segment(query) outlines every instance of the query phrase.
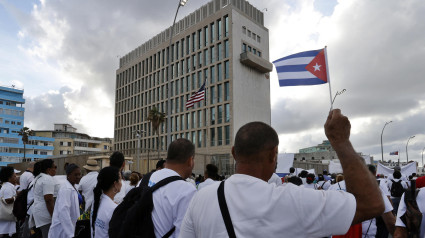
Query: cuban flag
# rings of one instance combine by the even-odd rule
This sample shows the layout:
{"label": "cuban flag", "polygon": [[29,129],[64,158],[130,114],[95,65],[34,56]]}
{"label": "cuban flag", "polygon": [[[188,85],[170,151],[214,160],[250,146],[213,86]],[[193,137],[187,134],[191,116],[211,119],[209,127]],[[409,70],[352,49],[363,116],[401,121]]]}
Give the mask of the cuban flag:
{"label": "cuban flag", "polygon": [[390,155],[398,155],[400,153],[397,151],[393,151],[395,152],[390,152]]}
{"label": "cuban flag", "polygon": [[286,86],[313,85],[328,83],[328,77],[326,55],[325,49],[315,50],[302,52],[287,56],[277,60],[272,63],[276,66],[277,75],[278,73],[279,84],[281,87]]}

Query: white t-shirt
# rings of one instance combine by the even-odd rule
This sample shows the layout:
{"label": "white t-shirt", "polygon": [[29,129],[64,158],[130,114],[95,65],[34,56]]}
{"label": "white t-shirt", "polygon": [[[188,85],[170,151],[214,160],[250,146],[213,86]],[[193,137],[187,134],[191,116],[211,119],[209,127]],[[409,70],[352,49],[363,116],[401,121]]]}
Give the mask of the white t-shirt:
{"label": "white t-shirt", "polygon": [[390,191],[388,187],[388,180],[383,178],[379,178],[378,180],[380,181],[379,184],[381,190],[385,196],[390,196]]}
{"label": "white t-shirt", "polygon": [[[180,230],[181,223],[183,219],[190,201],[197,190],[192,184],[183,180],[179,180],[170,183],[153,192],[153,200],[154,208],[152,214],[152,219],[154,224],[156,237],[163,237],[174,225],[176,229],[170,237],[178,237]],[[162,180],[168,177],[175,176],[179,176],[178,172],[165,168],[158,171],[154,172],[150,178],[149,183],[150,187]]]}
{"label": "white t-shirt", "polygon": [[[100,204],[99,206],[95,224],[95,232],[94,237],[97,238],[108,238],[109,223],[116,207],[118,206],[111,198],[104,194],[102,194],[100,200]],[[93,215],[93,211],[92,210],[91,215]],[[92,238],[93,236],[93,231],[92,233]]]}
{"label": "white t-shirt", "polygon": [[115,203],[120,204],[123,200],[126,194],[127,188],[127,181],[123,180],[121,180],[122,186],[119,192],[115,195],[114,200]]}
{"label": "white t-shirt", "polygon": [[52,176],[47,174],[41,173],[39,178],[36,183],[34,187],[34,202],[32,206],[32,210],[35,223],[36,227],[38,228],[45,225],[50,224],[52,218],[48,210],[44,199],[44,195],[51,194],[53,195],[55,190],[55,182]]}
{"label": "white t-shirt", "polygon": [[198,185],[198,191],[207,186],[218,182],[219,181],[215,181],[209,178],[206,179],[206,180]]}
{"label": "white t-shirt", "polygon": [[[421,188],[416,198],[416,201],[418,205],[419,210],[422,214],[422,220],[421,225],[420,236],[418,237],[425,237],[425,188]],[[404,198],[405,194],[403,194],[401,198],[397,214],[397,216],[395,225],[401,227],[406,227],[404,223],[402,221],[400,217],[406,212],[406,206],[404,200]]]}
{"label": "white t-shirt", "polygon": [[20,186],[18,190],[18,191],[22,191],[23,189],[27,189],[29,184],[34,180],[34,176],[30,171],[26,171],[20,176],[19,181],[20,179]]}
{"label": "white t-shirt", "polygon": [[[353,195],[345,192],[307,189],[289,183],[282,186],[274,186],[254,177],[242,174],[235,174],[225,181],[224,191],[228,208],[237,237],[324,237],[333,234],[345,234],[351,225],[356,209],[356,201]],[[219,183],[208,186],[196,194],[191,202],[182,224],[179,238],[186,238],[200,237],[204,238],[215,237],[228,237],[218,202],[217,191]]]}
{"label": "white t-shirt", "polygon": [[331,185],[331,182],[329,181],[318,181],[318,183],[316,185],[316,189],[319,189],[320,188],[324,190],[328,190]]}
{"label": "white t-shirt", "polygon": [[[16,196],[16,192],[15,187],[14,185],[8,182],[5,182],[0,190],[0,197],[3,199],[8,199]],[[5,221],[1,220],[0,223],[0,234],[8,234],[11,236],[16,233],[16,222],[12,221]],[[0,203],[0,206],[4,205],[2,204],[4,203]]]}
{"label": "white t-shirt", "polygon": [[310,184],[306,183],[302,185],[301,186],[301,187],[311,189],[316,189],[317,187],[317,185],[313,183]]}
{"label": "white t-shirt", "polygon": [[[363,238],[374,237],[376,236],[377,228],[376,224],[376,220],[374,217],[373,219],[364,221],[362,223],[362,236]],[[384,213],[387,213],[392,211],[393,209],[393,207],[390,201],[386,195],[384,193],[380,187],[381,193],[381,195],[384,202],[385,208]]]}
{"label": "white t-shirt", "polygon": [[282,181],[280,177],[275,173],[274,172],[268,182],[270,184],[274,183],[275,184],[279,186],[280,185],[282,185]]}
{"label": "white t-shirt", "polygon": [[339,190],[346,191],[346,187],[345,180],[341,181],[330,186],[328,190]]}
{"label": "white t-shirt", "polygon": [[96,171],[92,171],[94,172],[89,172],[88,174],[81,178],[79,185],[78,190],[82,191],[82,195],[84,196],[85,202],[85,211],[86,211],[90,209],[93,202],[93,198],[94,194],[93,195],[93,190],[97,184],[97,180],[98,172]]}

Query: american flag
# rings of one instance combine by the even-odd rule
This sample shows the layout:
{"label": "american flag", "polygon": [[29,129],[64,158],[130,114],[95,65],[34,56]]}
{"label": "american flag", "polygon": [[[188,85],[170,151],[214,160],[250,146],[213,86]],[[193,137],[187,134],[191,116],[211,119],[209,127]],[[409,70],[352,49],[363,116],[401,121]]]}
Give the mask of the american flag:
{"label": "american flag", "polygon": [[193,107],[195,102],[199,102],[205,99],[205,83],[207,82],[204,82],[204,83],[198,91],[190,97],[186,103],[186,108],[188,108]]}

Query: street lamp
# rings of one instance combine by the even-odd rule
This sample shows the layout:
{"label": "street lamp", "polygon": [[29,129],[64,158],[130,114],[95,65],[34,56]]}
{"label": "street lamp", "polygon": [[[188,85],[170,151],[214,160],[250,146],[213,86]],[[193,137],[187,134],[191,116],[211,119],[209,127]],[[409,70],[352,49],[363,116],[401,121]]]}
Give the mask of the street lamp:
{"label": "street lamp", "polygon": [[[141,141],[142,133],[145,134],[147,133],[143,130],[136,130],[132,132],[134,133],[132,134],[135,134],[138,139],[137,142],[138,142],[137,145],[137,170],[140,171],[140,159],[141,145]],[[149,164],[149,161],[148,162]]]}
{"label": "street lamp", "polygon": [[424,167],[423,156],[425,148],[424,146],[422,153],[422,167],[423,167],[422,171],[424,172],[425,166]]}
{"label": "street lamp", "polygon": [[381,148],[382,162],[384,161],[383,154],[383,134],[385,127],[389,124],[393,122],[391,121],[387,122],[386,122],[382,130],[381,135]]}
{"label": "street lamp", "polygon": [[171,31],[168,49],[168,60],[167,58],[168,63],[167,64],[169,68],[168,71],[168,78],[167,83],[168,91],[167,89],[168,94],[167,101],[167,148],[169,147],[168,146],[171,142],[171,99],[170,101],[171,93],[171,88],[170,86],[172,77],[171,60],[171,56],[173,52],[171,52],[172,36],[173,38],[174,27],[177,15],[180,7],[184,6],[187,2],[189,0],[179,0],[179,4],[178,5],[173,23],[171,27]]}
{"label": "street lamp", "polygon": [[416,136],[413,136],[409,137],[409,138],[406,145],[406,154],[407,162],[409,162],[408,159],[408,152],[407,147],[410,140],[411,139],[415,137]]}

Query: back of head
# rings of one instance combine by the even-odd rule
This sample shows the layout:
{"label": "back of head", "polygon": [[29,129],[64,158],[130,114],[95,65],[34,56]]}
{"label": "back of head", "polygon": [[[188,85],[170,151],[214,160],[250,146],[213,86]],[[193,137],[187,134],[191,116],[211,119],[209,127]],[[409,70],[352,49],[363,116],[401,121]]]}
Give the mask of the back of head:
{"label": "back of head", "polygon": [[79,168],[80,167],[73,163],[71,164],[69,164],[66,168],[66,175],[67,175],[71,174],[74,170]]}
{"label": "back of head", "polygon": [[396,169],[393,173],[393,177],[396,179],[400,179],[401,177],[401,172],[397,170]]}
{"label": "back of head", "polygon": [[[262,122],[250,122],[241,127],[238,131],[235,138],[234,147],[234,152],[236,157],[239,158],[239,162],[249,163],[252,162],[259,162],[259,158],[256,156],[261,152],[272,149],[279,145],[279,139],[277,134],[275,130],[270,126]],[[246,161],[241,161],[239,157],[248,158],[250,159]]]}
{"label": "back of head", "polygon": [[318,177],[318,181],[324,181],[325,179],[323,175],[321,174],[319,174]]}
{"label": "back of head", "polygon": [[179,138],[171,143],[168,148],[166,162],[172,164],[182,164],[184,163],[195,154],[195,147],[192,142],[188,140],[183,138]]}
{"label": "back of head", "polygon": [[370,164],[368,166],[369,171],[374,175],[376,175],[376,167],[374,165]]}
{"label": "back of head", "polygon": [[1,167],[0,174],[0,181],[4,183],[9,181],[9,178],[13,175],[14,171],[14,168],[12,167],[3,167],[2,169]]}
{"label": "back of head", "polygon": [[296,176],[292,176],[288,178],[288,182],[291,183],[292,183],[298,186],[302,185],[303,183],[301,179],[302,178],[300,178]]}
{"label": "back of head", "polygon": [[123,174],[124,179],[128,181],[130,179],[131,171],[125,171]]}
{"label": "back of head", "polygon": [[140,179],[138,174],[136,173],[131,173],[129,180],[130,180],[130,185],[137,185],[137,184]]}
{"label": "back of head", "polygon": [[306,176],[306,180],[307,184],[312,184],[313,183],[315,179],[315,175],[311,173],[310,173]]}
{"label": "back of head", "polygon": [[292,175],[295,171],[295,168],[293,167],[292,166],[289,170],[289,171]]}
{"label": "back of head", "polygon": [[54,163],[55,162],[51,159],[45,159],[41,161],[41,171],[42,173],[46,173],[47,169],[52,168],[52,167]]}
{"label": "back of head", "polygon": [[216,166],[212,164],[207,164],[206,167],[206,171],[205,171],[208,177],[209,178],[214,180],[218,180],[218,170],[217,166]]}
{"label": "back of head", "polygon": [[41,172],[42,168],[42,161],[38,161],[34,164],[34,168],[33,173],[34,177],[38,176]]}
{"label": "back of head", "polygon": [[125,160],[124,156],[121,152],[117,151],[116,151],[110,156],[109,161],[110,159],[110,166],[117,167],[115,168],[121,169],[124,164]]}
{"label": "back of head", "polygon": [[300,172],[298,176],[301,178],[306,178],[308,174],[308,171],[304,170]]}
{"label": "back of head", "polygon": [[327,170],[323,170],[323,175],[328,175],[328,171]]}
{"label": "back of head", "polygon": [[344,180],[344,176],[342,174],[338,174],[336,177],[336,181],[337,183],[343,181]]}
{"label": "back of head", "polygon": [[162,160],[162,159],[158,161],[156,165],[156,170],[159,170],[164,168],[165,160]]}

